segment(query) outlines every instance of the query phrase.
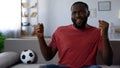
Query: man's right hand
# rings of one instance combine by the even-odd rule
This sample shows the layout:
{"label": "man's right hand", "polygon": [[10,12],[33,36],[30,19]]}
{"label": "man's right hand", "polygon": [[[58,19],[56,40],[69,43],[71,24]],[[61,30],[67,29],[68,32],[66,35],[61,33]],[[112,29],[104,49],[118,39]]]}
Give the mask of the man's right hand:
{"label": "man's right hand", "polygon": [[34,30],[36,35],[40,38],[44,37],[44,27],[42,23],[38,23],[35,27],[35,29]]}

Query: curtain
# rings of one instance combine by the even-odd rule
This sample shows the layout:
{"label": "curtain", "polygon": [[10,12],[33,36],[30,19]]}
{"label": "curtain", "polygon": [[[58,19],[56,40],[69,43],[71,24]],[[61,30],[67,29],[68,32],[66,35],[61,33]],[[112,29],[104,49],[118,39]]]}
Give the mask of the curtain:
{"label": "curtain", "polygon": [[20,36],[20,25],[17,25],[20,23],[13,23],[13,22],[10,24],[6,24],[8,23],[10,22],[8,22],[6,23],[0,24],[0,33],[4,34],[7,38],[19,38]]}
{"label": "curtain", "polygon": [[21,23],[21,0],[1,0],[0,3],[0,10],[1,8],[0,15],[0,33],[2,33],[7,37],[11,37],[16,38],[20,37],[20,33]]}

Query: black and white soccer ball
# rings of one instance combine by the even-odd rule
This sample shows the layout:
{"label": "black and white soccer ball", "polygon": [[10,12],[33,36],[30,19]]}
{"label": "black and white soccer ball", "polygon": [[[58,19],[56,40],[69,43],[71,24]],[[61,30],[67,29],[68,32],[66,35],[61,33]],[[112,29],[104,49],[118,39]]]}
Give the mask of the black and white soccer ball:
{"label": "black and white soccer ball", "polygon": [[32,50],[28,49],[29,50],[23,50],[20,55],[20,59],[23,63],[30,64],[34,62],[35,60],[35,54]]}

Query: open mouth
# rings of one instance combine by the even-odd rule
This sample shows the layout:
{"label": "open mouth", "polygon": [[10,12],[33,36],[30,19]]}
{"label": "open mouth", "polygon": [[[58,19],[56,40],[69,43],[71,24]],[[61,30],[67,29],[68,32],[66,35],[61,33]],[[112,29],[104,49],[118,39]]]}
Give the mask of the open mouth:
{"label": "open mouth", "polygon": [[82,22],[82,20],[81,19],[77,19],[76,22],[76,24],[80,25]]}

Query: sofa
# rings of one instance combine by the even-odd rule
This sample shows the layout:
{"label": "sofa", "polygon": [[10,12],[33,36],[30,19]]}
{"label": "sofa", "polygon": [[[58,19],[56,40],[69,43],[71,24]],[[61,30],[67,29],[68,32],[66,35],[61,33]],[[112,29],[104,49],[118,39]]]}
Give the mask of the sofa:
{"label": "sofa", "polygon": [[[39,43],[37,38],[35,37],[29,37],[25,38],[9,38],[5,40],[4,45],[4,52],[0,54],[6,53],[7,57],[4,56],[0,57],[0,59],[1,60],[1,58],[3,59],[1,62],[0,60],[0,64],[0,66],[4,66],[2,67],[0,67],[0,68],[42,68],[40,67],[46,64],[57,64],[58,60],[58,56],[57,55],[50,61],[45,61],[42,55],[39,47]],[[120,68],[120,47],[119,43],[120,45],[120,40],[118,39],[111,39],[110,41],[112,49],[113,49],[114,56],[113,57],[113,65],[109,66],[104,65],[102,61],[101,62],[101,58],[98,52],[97,57],[97,59],[96,57],[97,63],[97,64],[101,66],[103,68]],[[37,61],[35,63],[31,64],[27,64],[20,62],[19,56],[22,51],[27,49],[30,49],[34,51],[36,53],[37,57]],[[48,45],[50,41],[50,38],[47,38],[45,39],[46,41]],[[12,60],[7,59],[5,58],[9,58]],[[9,61],[11,64],[8,64]]]}

